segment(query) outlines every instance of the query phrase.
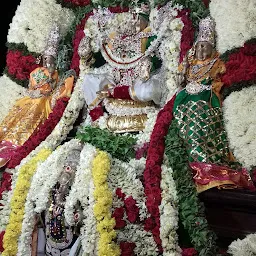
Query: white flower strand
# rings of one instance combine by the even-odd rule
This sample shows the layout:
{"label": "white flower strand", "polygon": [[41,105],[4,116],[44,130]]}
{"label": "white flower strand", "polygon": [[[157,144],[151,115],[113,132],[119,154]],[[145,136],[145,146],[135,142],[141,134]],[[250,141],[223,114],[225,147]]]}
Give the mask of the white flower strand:
{"label": "white flower strand", "polygon": [[78,201],[80,202],[83,209],[86,209],[88,205],[88,199],[87,199],[89,192],[89,184],[92,177],[91,171],[92,167],[92,162],[94,158],[96,155],[96,151],[95,147],[87,143],[86,143],[83,148],[80,155],[80,160],[79,165],[77,169],[75,178],[68,196],[66,197],[65,210],[65,218],[68,224],[72,226],[75,225],[74,217],[74,212],[75,206]]}
{"label": "white flower strand", "polygon": [[250,39],[255,38],[256,32],[255,19],[256,21],[256,6],[255,1],[247,0],[242,1],[238,0],[224,0],[226,1],[219,0],[210,1],[209,7],[211,15],[215,21],[216,25],[217,41],[217,47],[218,51],[222,54],[229,50],[231,50],[234,48],[243,46],[244,42]]}
{"label": "white flower strand", "polygon": [[243,239],[238,239],[232,242],[228,247],[228,253],[234,256],[252,256],[256,255],[256,234],[249,234]]}
{"label": "white flower strand", "polygon": [[114,195],[117,188],[121,188],[123,193],[127,194],[127,197],[132,196],[135,201],[136,201],[139,208],[140,214],[140,219],[142,220],[148,217],[146,205],[146,198],[144,192],[144,188],[142,183],[140,179],[142,178],[143,172],[145,168],[146,158],[142,158],[139,160],[133,159],[127,163],[121,161],[117,159],[113,159],[112,162],[111,170],[108,176],[108,181],[109,185]]}
{"label": "white flower strand", "polygon": [[84,251],[88,253],[88,255],[96,255],[96,242],[98,234],[96,230],[96,220],[94,216],[93,209],[95,203],[93,194],[94,190],[94,186],[92,178],[92,162],[96,155],[96,148],[90,144],[86,143],[83,148],[80,155],[80,160],[79,165],[77,169],[75,178],[69,194],[66,199],[65,207],[64,212],[66,221],[70,226],[75,224],[73,214],[76,203],[79,201],[83,210],[83,224],[80,230],[80,235],[82,247]]}
{"label": "white flower strand", "polygon": [[29,51],[33,52],[40,53],[46,48],[47,38],[54,22],[56,22],[60,27],[60,32],[63,37],[66,34],[75,17],[73,11],[70,9],[61,7],[61,5],[56,3],[56,0],[49,0],[45,1],[39,0],[22,0],[17,8],[9,29],[7,39],[8,43],[17,43],[15,44],[23,43],[27,46]]}
{"label": "white flower strand", "polygon": [[94,215],[93,208],[94,210],[95,202],[94,195],[93,195],[95,187],[94,186],[93,180],[91,179],[89,183],[89,191],[88,198],[89,196],[88,205],[85,209],[84,208],[83,215],[87,217],[83,219],[83,225],[80,230],[80,234],[82,247],[84,252],[88,252],[88,255],[96,256],[98,251],[97,247],[99,238],[99,234],[97,231],[97,224],[96,219]]}
{"label": "white flower strand", "polygon": [[245,167],[249,169],[256,165],[256,150],[255,152],[256,144],[256,117],[255,113],[256,103],[256,85],[255,85],[237,92],[233,92],[224,100],[223,105],[223,115],[226,129],[230,145],[236,159]]}
{"label": "white flower strand", "polygon": [[160,212],[160,237],[162,242],[163,252],[163,256],[180,256],[182,251],[178,244],[178,237],[177,233],[179,216],[178,218],[178,200],[176,187],[175,183],[173,179],[173,170],[169,167],[167,167],[167,162],[165,161],[161,168],[162,168],[162,174],[161,172],[162,177],[161,182],[162,199],[161,204],[159,208]]}
{"label": "white flower strand", "polygon": [[54,186],[57,182],[60,175],[63,170],[64,163],[66,158],[72,150],[77,149],[77,150],[81,149],[81,144],[79,140],[74,139],[67,142],[58,148],[42,163],[38,167],[35,174],[32,179],[31,185],[28,193],[25,205],[25,211],[22,225],[22,229],[20,237],[19,236],[18,256],[26,256],[31,255],[31,239],[34,226],[35,225],[34,220],[37,213],[40,213],[46,210],[49,197],[50,191]]}
{"label": "white flower strand", "polygon": [[117,241],[119,242],[123,241],[127,241],[135,243],[136,247],[135,246],[134,253],[135,255],[148,256],[156,256],[158,255],[158,251],[157,246],[154,240],[153,236],[151,232],[146,232],[144,229],[143,225],[132,224],[128,224],[122,229],[124,230],[117,230]]}

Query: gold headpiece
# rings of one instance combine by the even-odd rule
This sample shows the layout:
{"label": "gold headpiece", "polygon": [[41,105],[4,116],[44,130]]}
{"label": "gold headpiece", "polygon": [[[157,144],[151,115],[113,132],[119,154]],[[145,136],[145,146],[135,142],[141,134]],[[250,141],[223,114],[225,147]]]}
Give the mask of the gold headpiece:
{"label": "gold headpiece", "polygon": [[54,24],[50,32],[49,37],[47,41],[46,49],[44,50],[43,54],[45,55],[54,56],[52,57],[56,58],[58,53],[58,48],[60,39],[60,35],[59,26],[56,24]]}
{"label": "gold headpiece", "polygon": [[209,16],[204,19],[201,20],[199,24],[199,31],[197,37],[196,43],[204,41],[209,42],[213,47],[215,43],[215,23],[211,17]]}

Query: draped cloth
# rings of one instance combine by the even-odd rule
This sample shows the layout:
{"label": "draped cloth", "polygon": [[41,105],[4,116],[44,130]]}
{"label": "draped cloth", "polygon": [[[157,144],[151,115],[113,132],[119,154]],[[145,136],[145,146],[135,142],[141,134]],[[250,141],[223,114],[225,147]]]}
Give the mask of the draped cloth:
{"label": "draped cloth", "polygon": [[48,69],[40,66],[30,73],[30,80],[28,94],[32,96],[26,96],[18,100],[9,112],[0,125],[0,167],[4,166],[10,159],[12,155],[18,147],[22,146],[24,143],[31,135],[48,117],[52,111],[53,99],[55,100],[61,97],[70,97],[72,90],[74,81],[74,77],[69,77],[58,87],[59,78],[57,70],[51,77],[51,82],[49,82],[50,76]]}

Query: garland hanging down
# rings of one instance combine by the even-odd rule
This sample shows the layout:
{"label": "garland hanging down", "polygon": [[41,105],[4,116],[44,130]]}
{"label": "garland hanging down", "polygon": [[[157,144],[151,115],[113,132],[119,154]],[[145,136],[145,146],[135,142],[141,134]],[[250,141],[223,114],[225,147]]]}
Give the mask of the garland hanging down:
{"label": "garland hanging down", "polygon": [[184,227],[187,231],[192,244],[198,253],[199,256],[216,256],[218,252],[218,248],[216,242],[217,238],[215,233],[209,229],[207,221],[204,213],[205,209],[203,203],[199,200],[197,192],[194,183],[191,170],[188,167],[188,157],[185,149],[180,138],[177,133],[174,121],[169,128],[168,133],[166,137],[166,147],[165,152],[167,156],[169,163],[173,170],[173,177],[176,184],[178,198],[180,203],[179,206],[179,215],[180,221]]}
{"label": "garland hanging down", "polygon": [[10,204],[11,206],[11,213],[9,219],[9,223],[7,226],[6,231],[4,235],[3,242],[3,246],[4,250],[2,254],[4,256],[16,256],[18,249],[18,239],[20,235],[22,226],[22,222],[24,214],[25,208],[25,204],[28,191],[30,186],[31,180],[36,170],[38,165],[45,160],[51,154],[51,150],[47,149],[42,149],[39,153],[20,169],[19,174]]}

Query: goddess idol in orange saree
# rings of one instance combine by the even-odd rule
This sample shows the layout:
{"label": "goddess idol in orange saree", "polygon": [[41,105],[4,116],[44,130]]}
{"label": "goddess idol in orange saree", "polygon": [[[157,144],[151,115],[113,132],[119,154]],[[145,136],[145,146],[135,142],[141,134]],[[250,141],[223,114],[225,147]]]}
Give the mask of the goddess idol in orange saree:
{"label": "goddess idol in orange saree", "polygon": [[9,112],[0,125],[0,167],[3,167],[10,159],[12,155],[18,147],[22,146],[24,143],[31,135],[48,117],[52,110],[57,99],[64,97],[70,97],[73,88],[74,80],[74,75],[67,76],[62,79],[59,78],[58,72],[55,68],[55,59],[57,55],[58,31],[54,30],[51,33],[48,45],[43,55],[43,67],[39,67],[32,71],[30,75],[29,84],[28,95],[18,100]]}

